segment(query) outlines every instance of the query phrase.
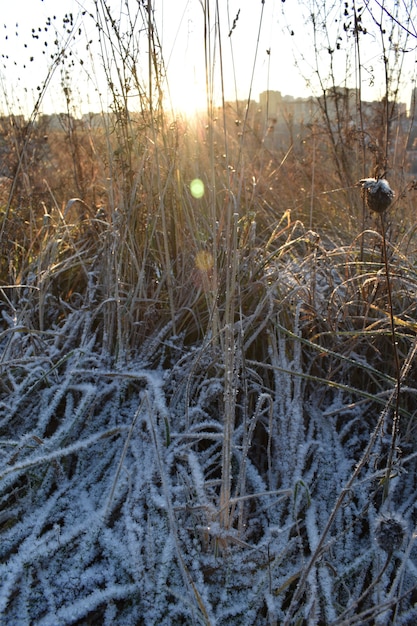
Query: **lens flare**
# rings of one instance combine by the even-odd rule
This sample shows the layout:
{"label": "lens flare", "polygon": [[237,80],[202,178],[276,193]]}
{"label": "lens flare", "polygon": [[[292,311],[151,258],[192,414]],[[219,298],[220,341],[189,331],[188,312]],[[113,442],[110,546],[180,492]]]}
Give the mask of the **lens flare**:
{"label": "lens flare", "polygon": [[211,253],[207,251],[202,250],[197,253],[195,260],[195,265],[198,270],[208,272],[213,269],[213,257]]}
{"label": "lens flare", "polygon": [[192,180],[190,184],[190,189],[191,193],[194,198],[199,199],[203,197],[204,193],[204,184],[202,180],[197,178],[193,180]]}
{"label": "lens flare", "polygon": [[192,275],[192,281],[195,287],[203,289],[203,291],[207,292],[212,290],[214,286],[213,283],[213,270],[214,260],[212,255],[209,251],[201,250],[196,254],[195,261],[195,266]]}

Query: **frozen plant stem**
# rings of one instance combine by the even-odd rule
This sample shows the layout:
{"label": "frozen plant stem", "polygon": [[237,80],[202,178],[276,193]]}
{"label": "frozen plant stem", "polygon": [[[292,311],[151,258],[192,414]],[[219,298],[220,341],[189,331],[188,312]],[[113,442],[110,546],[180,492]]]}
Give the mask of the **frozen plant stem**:
{"label": "frozen plant stem", "polygon": [[386,233],[384,213],[380,214],[382,236],[383,254],[384,261],[388,304],[390,323],[391,336],[394,359],[396,384],[395,403],[394,402],[393,412],[390,447],[388,455],[385,480],[384,485],[383,499],[386,500],[389,494],[389,487],[394,459],[394,453],[396,446],[399,423],[399,409],[401,385],[401,371],[398,350],[398,345],[395,324],[393,306],[389,266],[386,241]]}
{"label": "frozen plant stem", "polygon": [[230,525],[230,507],[232,476],[231,472],[232,460],[233,439],[235,423],[236,397],[236,356],[235,333],[234,325],[236,282],[238,268],[237,233],[238,216],[234,210],[234,199],[230,199],[227,206],[228,214],[227,230],[230,243],[228,255],[225,318],[224,330],[225,334],[224,347],[225,371],[224,406],[224,433],[222,457],[222,479],[220,501],[221,516],[220,521],[222,528],[229,529]]}
{"label": "frozen plant stem", "polygon": [[127,436],[122,452],[115,476],[110,494],[108,498],[104,514],[104,519],[107,519],[111,511],[111,507],[120,473],[121,472],[126,455],[131,439],[133,431],[137,421],[137,419],[141,412],[144,402],[146,395],[141,401],[139,406],[135,413]]}
{"label": "frozen plant stem", "polygon": [[[398,346],[393,307],[389,265],[387,249],[385,213],[392,201],[394,194],[387,181],[383,178],[365,178],[360,181],[363,191],[363,196],[370,210],[380,215],[383,259],[385,271],[388,311],[390,322],[391,339],[394,358],[394,367],[396,384],[394,394],[391,440],[387,460],[383,494],[384,501],[388,498],[390,478],[391,478],[399,426],[399,410],[401,383],[401,370],[398,351]],[[386,416],[388,420],[389,413],[387,411]]]}
{"label": "frozen plant stem", "polygon": [[[226,294],[224,324],[224,351],[225,371],[224,394],[224,422],[222,460],[222,473],[220,497],[220,524],[222,529],[229,530],[232,521],[231,495],[233,442],[235,423],[236,399],[236,374],[237,370],[235,336],[235,300],[238,270],[238,216],[236,201],[231,189],[230,171],[228,167],[226,196],[224,207],[226,214],[226,240],[229,244],[226,253]],[[216,0],[216,21],[218,32],[220,77],[221,83],[223,120],[224,128],[226,129],[223,64],[222,49],[220,31],[219,4],[218,0]],[[230,163],[227,136],[225,132],[224,136],[226,159],[226,164]]]}

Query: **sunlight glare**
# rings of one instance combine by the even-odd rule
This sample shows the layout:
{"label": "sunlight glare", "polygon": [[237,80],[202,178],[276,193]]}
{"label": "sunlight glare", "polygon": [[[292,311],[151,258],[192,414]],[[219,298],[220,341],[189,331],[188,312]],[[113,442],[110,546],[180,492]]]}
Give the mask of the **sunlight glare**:
{"label": "sunlight glare", "polygon": [[175,114],[182,115],[190,117],[199,112],[207,110],[207,104],[205,86],[200,82],[192,80],[189,76],[184,76],[179,70],[170,78],[169,89],[169,96],[170,104]]}

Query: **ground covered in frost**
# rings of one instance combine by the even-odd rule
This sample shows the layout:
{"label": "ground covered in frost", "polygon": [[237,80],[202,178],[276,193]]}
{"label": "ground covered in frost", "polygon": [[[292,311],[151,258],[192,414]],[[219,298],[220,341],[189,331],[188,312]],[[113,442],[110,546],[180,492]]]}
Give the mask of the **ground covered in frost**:
{"label": "ground covered in frost", "polygon": [[[25,309],[2,308],[0,436],[0,621],[8,626],[86,624],[121,626],[195,624],[258,626],[265,624],[413,624],[417,618],[417,552],[412,541],[416,518],[415,385],[409,368],[404,374],[404,401],[401,406],[401,430],[387,498],[382,495],[390,430],[393,377],[374,362],[384,358],[384,343],[378,344],[379,357],[371,361],[369,340],[352,342],[352,335],[330,345],[314,339],[324,328],[329,301],[345,325],[350,283],[334,273],[335,262],[324,255],[312,271],[300,263],[266,268],[256,303],[236,321],[234,370],[237,410],[233,427],[231,524],[225,529],[219,504],[223,447],[225,370],[222,347],[208,335],[190,341],[186,332],[174,332],[169,322],[126,356],[109,355],[94,311],[82,305],[40,332],[27,324]],[[404,363],[413,343],[408,336],[403,341]]]}

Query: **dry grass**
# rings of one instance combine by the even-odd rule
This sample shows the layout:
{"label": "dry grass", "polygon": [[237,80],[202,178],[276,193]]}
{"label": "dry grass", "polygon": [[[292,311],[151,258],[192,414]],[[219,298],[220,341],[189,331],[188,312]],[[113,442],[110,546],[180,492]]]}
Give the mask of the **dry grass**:
{"label": "dry grass", "polygon": [[[257,112],[238,123],[242,111],[230,104],[193,120],[169,120],[158,100],[162,72],[157,55],[149,54],[155,92],[144,95],[141,111],[129,112],[125,74],[113,87],[114,109],[98,126],[63,116],[61,129],[47,127],[45,118],[24,129],[5,125],[3,134],[13,178],[2,190],[0,287],[1,325],[1,416],[0,529],[2,544],[0,611],[11,623],[74,624],[406,624],[415,618],[416,567],[414,545],[416,473],[416,234],[412,219],[415,189],[404,181],[403,170],[393,168],[390,181],[397,194],[384,222],[366,212],[356,183],[369,161],[352,135],[336,168],[333,137],[317,126],[299,129],[304,141],[281,153],[266,148]],[[116,29],[103,50],[104,61],[125,55],[124,73],[131,72],[137,50],[126,51],[126,41]],[[99,1],[96,19],[100,32],[115,28]],[[149,50],[155,52],[150,12],[137,9],[147,29]],[[190,181],[201,178],[206,192],[199,200],[190,193]]]}

